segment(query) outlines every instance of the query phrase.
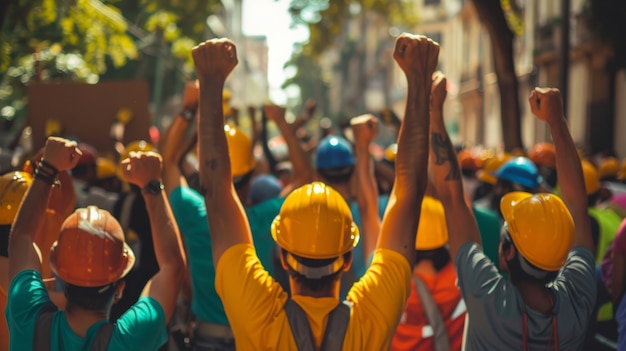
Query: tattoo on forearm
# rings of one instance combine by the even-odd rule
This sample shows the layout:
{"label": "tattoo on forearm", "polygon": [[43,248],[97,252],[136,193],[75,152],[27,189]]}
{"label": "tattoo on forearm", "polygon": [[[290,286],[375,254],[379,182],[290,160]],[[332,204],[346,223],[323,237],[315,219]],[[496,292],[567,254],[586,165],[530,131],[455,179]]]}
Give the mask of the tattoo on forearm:
{"label": "tattoo on forearm", "polygon": [[439,166],[445,164],[447,161],[450,165],[450,170],[445,180],[460,180],[460,173],[458,161],[456,159],[455,155],[451,142],[440,133],[431,133],[431,144],[435,158],[435,164]]}

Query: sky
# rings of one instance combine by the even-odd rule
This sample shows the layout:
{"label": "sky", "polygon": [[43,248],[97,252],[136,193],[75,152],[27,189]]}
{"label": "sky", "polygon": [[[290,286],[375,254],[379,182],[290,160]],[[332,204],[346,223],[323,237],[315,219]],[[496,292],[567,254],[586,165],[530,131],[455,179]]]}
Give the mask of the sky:
{"label": "sky", "polygon": [[264,35],[267,37],[268,53],[268,65],[269,95],[271,100],[275,103],[281,105],[285,104],[287,100],[287,96],[280,86],[287,77],[283,70],[283,66],[289,59],[293,50],[293,43],[303,41],[308,38],[308,30],[302,26],[297,29],[290,28],[291,21],[291,17],[288,11],[290,0],[243,0],[243,14],[242,12],[243,32],[246,35]]}

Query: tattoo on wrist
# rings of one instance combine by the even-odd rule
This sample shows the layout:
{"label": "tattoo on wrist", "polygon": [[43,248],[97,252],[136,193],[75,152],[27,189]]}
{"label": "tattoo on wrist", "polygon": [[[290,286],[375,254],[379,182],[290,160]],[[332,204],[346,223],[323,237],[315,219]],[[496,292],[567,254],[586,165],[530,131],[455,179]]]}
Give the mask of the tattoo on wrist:
{"label": "tattoo on wrist", "polygon": [[440,133],[431,133],[431,144],[435,158],[435,164],[439,166],[443,165],[446,163],[450,163],[450,171],[444,180],[459,180],[461,176],[458,162],[456,159],[454,151],[451,144],[450,140]]}

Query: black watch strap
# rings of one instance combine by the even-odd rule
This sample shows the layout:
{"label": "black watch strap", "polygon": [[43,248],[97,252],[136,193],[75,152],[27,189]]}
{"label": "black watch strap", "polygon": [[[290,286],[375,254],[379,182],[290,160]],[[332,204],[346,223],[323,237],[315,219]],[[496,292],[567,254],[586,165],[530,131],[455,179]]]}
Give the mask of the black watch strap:
{"label": "black watch strap", "polygon": [[164,188],[164,186],[162,182],[158,180],[155,180],[151,181],[142,188],[142,193],[145,194],[157,195],[161,193],[161,192]]}

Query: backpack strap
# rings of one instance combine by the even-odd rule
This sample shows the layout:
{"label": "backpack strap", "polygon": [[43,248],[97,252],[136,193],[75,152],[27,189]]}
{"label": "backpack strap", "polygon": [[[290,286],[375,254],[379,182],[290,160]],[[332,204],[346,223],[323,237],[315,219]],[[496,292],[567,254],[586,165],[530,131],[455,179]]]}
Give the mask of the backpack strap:
{"label": "backpack strap", "polygon": [[351,311],[353,303],[348,301],[344,301],[338,305],[335,309],[333,309],[329,315],[322,343],[321,350],[327,351],[342,351],[345,336],[351,316]]}
{"label": "backpack strap", "polygon": [[33,351],[46,351],[50,350],[52,321],[54,313],[58,310],[56,306],[51,304],[47,304],[46,306],[42,307],[37,316],[35,322],[34,334],[33,339]]}
{"label": "backpack strap", "polygon": [[422,305],[424,309],[428,322],[433,329],[435,345],[435,350],[438,351],[450,350],[449,342],[446,327],[437,305],[428,289],[422,280],[413,274],[413,280]]}
{"label": "backpack strap", "polygon": [[[332,310],[329,314],[327,323],[321,347],[321,350],[328,351],[342,351],[344,339],[351,313],[352,303],[345,301]],[[296,303],[292,300],[288,299],[284,307],[298,351],[316,351],[313,338],[307,316],[303,309]]]}
{"label": "backpack strap", "polygon": [[90,351],[106,351],[110,342],[112,334],[114,330],[114,324],[107,322],[100,326],[91,346]]}

